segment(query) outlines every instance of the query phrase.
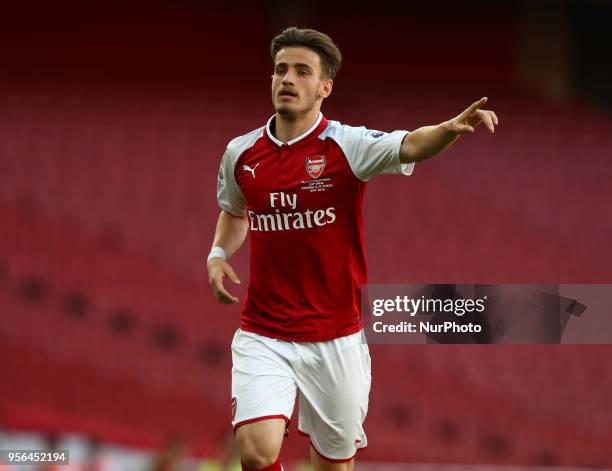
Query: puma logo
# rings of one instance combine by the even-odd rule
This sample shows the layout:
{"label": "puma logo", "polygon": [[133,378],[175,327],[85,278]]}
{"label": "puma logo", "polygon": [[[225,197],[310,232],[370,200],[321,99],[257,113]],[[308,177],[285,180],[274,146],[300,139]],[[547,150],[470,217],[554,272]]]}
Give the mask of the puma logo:
{"label": "puma logo", "polygon": [[251,172],[253,176],[254,179],[255,177],[255,170],[260,163],[259,162],[254,166],[256,167],[251,168],[251,167],[247,165],[243,165],[243,170],[245,170]]}

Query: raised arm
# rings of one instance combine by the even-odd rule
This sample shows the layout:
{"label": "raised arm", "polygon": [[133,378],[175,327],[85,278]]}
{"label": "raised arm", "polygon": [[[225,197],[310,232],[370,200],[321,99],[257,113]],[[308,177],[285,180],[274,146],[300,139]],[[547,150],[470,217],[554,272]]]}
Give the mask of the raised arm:
{"label": "raised arm", "polygon": [[483,97],[454,118],[437,125],[421,127],[408,134],[403,140],[400,151],[400,162],[405,163],[418,162],[433,157],[451,145],[460,135],[473,132],[480,123],[484,123],[489,132],[494,132],[494,126],[498,124],[497,116],[493,111],[479,109],[487,102],[487,97]]}
{"label": "raised arm", "polygon": [[[238,302],[238,298],[230,294],[225,288],[223,284],[223,279],[227,277],[235,283],[240,285],[240,281],[232,268],[227,261],[243,244],[248,230],[248,222],[246,217],[237,217],[226,211],[222,210],[219,216],[215,232],[212,255],[207,262],[208,272],[210,285],[215,296],[221,303],[228,304],[233,304]],[[222,251],[217,250],[221,247]]]}

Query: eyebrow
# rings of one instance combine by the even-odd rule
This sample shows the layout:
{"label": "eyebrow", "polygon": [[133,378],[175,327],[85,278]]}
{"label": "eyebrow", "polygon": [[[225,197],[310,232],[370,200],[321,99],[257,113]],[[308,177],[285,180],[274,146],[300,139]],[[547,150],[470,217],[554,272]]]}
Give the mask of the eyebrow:
{"label": "eyebrow", "polygon": [[[308,69],[313,70],[313,69],[310,65],[303,63],[295,63],[294,66],[298,68],[304,68]],[[275,67],[277,67],[282,65],[286,66],[289,65],[285,62],[280,62],[275,65]]]}

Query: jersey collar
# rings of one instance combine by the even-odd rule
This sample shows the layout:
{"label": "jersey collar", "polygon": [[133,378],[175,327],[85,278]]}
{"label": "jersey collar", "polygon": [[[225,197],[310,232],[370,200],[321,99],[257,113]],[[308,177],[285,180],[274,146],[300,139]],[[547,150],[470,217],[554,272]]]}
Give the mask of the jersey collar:
{"label": "jersey collar", "polygon": [[[291,146],[301,141],[313,134],[315,130],[322,125],[326,125],[327,121],[324,117],[320,111],[317,118],[317,119],[311,128],[301,135],[287,142],[287,145]],[[279,147],[283,147],[284,143],[276,138],[271,131],[271,125],[276,116],[275,114],[267,121],[265,133],[267,138],[274,144]]]}

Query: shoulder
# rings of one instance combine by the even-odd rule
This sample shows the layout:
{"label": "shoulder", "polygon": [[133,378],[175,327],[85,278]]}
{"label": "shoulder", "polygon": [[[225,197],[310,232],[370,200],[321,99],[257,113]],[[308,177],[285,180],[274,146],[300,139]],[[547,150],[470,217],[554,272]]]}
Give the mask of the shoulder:
{"label": "shoulder", "polygon": [[261,127],[233,139],[227,144],[226,155],[234,162],[247,150],[253,147],[258,140],[262,137],[266,126],[261,126]]}
{"label": "shoulder", "polygon": [[328,124],[324,130],[318,137],[323,140],[329,138],[342,145],[348,141],[361,138],[364,136],[367,131],[365,126],[356,127],[341,123],[340,121],[328,120]]}
{"label": "shoulder", "polygon": [[321,133],[320,138],[333,140],[341,150],[356,177],[367,182],[371,177],[383,173],[403,173],[399,157],[401,143],[408,131],[397,130],[390,133],[362,126],[358,127],[343,124],[337,121],[329,121],[326,129]]}
{"label": "shoulder", "polygon": [[338,121],[329,120],[326,128],[318,137],[323,140],[328,138],[334,140],[342,149],[365,146],[376,143],[390,134],[386,132],[368,128],[365,126],[355,126],[344,124]]}

